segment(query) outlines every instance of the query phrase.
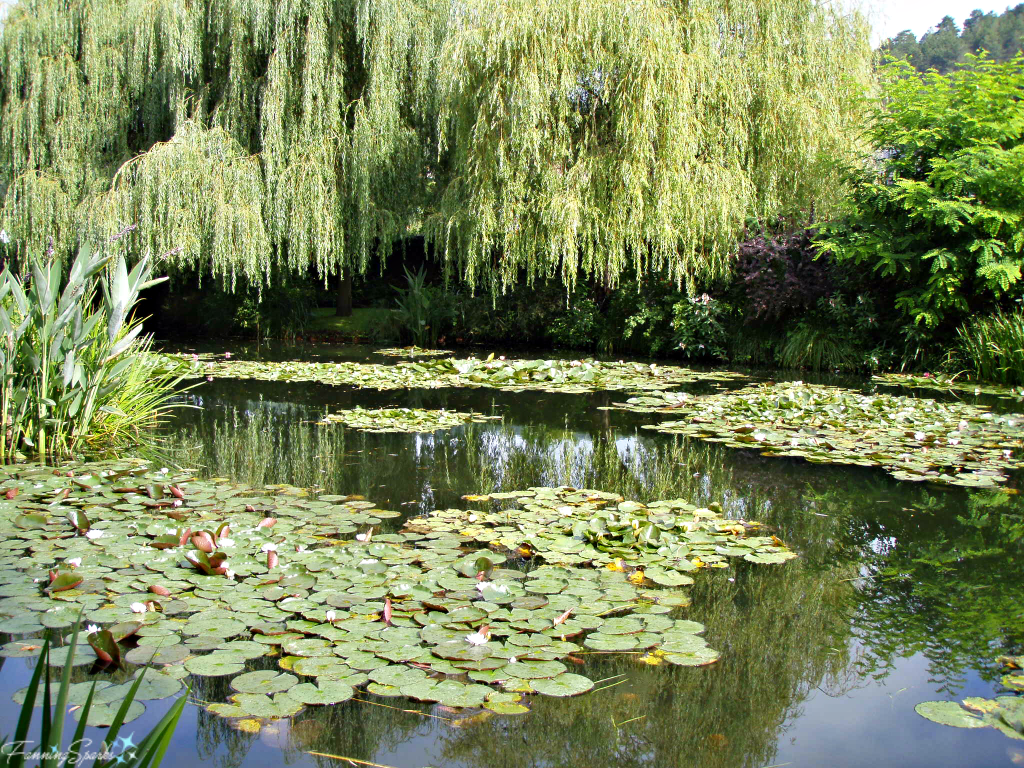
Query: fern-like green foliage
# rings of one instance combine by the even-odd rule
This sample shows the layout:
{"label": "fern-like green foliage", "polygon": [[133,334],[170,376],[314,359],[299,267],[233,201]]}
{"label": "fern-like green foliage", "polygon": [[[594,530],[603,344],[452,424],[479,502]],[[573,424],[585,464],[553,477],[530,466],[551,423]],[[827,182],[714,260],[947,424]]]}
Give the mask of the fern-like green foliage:
{"label": "fern-like green foliage", "polygon": [[134,255],[163,253],[170,265],[259,284],[281,267],[327,274],[365,269],[372,252],[388,253],[391,242],[417,232],[425,234],[451,273],[470,283],[505,287],[522,278],[558,276],[570,286],[583,273],[613,286],[628,265],[638,274],[660,271],[680,283],[720,274],[746,220],[828,210],[841,192],[835,161],[857,156],[857,130],[872,73],[865,20],[822,0],[634,0],[464,0],[20,0],[0,29],[0,221],[22,253],[40,251],[51,234],[61,243],[98,239],[135,223],[145,235],[131,242]]}
{"label": "fern-like green foliage", "polygon": [[892,62],[884,68],[884,99],[874,119],[871,135],[877,149],[876,163],[856,181],[847,218],[827,228],[819,248],[832,251],[839,260],[865,265],[894,290],[894,308],[907,329],[928,332],[958,324],[968,313],[986,310],[1021,289],[1021,263],[1024,241],[1024,55],[999,64],[983,56],[968,56],[965,64],[947,75],[917,72],[904,62]]}

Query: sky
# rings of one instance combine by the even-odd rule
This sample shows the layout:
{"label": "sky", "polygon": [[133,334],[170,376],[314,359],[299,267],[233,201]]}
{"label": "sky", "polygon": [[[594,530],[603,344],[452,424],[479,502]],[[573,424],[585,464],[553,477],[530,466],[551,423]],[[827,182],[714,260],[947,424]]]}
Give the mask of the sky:
{"label": "sky", "polygon": [[[1003,0],[999,3],[988,0],[845,0],[847,4],[855,3],[867,9],[872,20],[874,34],[872,40],[875,45],[883,40],[894,36],[904,29],[910,29],[918,39],[946,15],[953,16],[959,27],[975,8],[986,12],[992,11],[1000,14],[1010,5],[1015,5],[1022,0]],[[13,4],[17,0],[0,0],[0,16],[4,10],[3,6]]]}
{"label": "sky", "polygon": [[994,2],[987,0],[866,0],[864,7],[868,10],[874,29],[873,42],[877,42],[894,36],[903,30],[910,29],[918,39],[946,15],[952,16],[960,28],[973,10],[979,9],[986,13],[992,11],[998,14],[1004,12],[1008,6],[1016,6],[1021,0]]}

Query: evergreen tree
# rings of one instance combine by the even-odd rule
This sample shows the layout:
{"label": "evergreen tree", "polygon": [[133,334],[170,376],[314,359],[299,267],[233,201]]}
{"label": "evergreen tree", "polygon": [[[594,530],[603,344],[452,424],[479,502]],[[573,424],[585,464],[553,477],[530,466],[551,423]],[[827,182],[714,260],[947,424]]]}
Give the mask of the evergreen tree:
{"label": "evergreen tree", "polygon": [[895,58],[908,61],[919,71],[924,72],[932,68],[944,74],[963,61],[966,54],[979,54],[985,51],[994,62],[1007,62],[1024,50],[1024,2],[1000,14],[975,10],[964,22],[962,33],[957,30],[955,21],[949,16],[944,17],[935,28],[916,40],[910,30],[904,30],[895,37],[883,42],[879,51]]}

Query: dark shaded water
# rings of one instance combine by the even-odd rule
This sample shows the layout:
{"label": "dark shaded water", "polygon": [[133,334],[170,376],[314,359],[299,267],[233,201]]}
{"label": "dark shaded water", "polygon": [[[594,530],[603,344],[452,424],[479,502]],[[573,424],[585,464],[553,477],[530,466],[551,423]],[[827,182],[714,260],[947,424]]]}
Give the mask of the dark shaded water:
{"label": "dark shaded water", "polygon": [[[365,496],[379,506],[413,514],[460,504],[462,494],[564,484],[614,491],[638,500],[684,497],[702,504],[719,501],[731,515],[765,522],[802,557],[781,566],[756,566],[699,575],[685,616],[706,623],[709,643],[723,653],[720,662],[705,668],[645,667],[628,655],[589,662],[583,671],[594,680],[625,673],[622,684],[572,699],[535,698],[529,715],[476,717],[448,722],[451,713],[387,698],[312,709],[251,735],[196,707],[187,707],[165,765],[201,763],[218,766],[351,765],[340,756],[397,768],[526,766],[660,768],[664,766],[975,766],[1024,765],[1024,746],[991,729],[958,730],[928,722],[913,712],[918,701],[992,695],[1000,690],[995,656],[1024,652],[1024,520],[1018,496],[1001,492],[976,492],[895,482],[879,470],[831,467],[759,455],[641,430],[652,416],[598,409],[619,396],[500,392],[495,390],[355,391],[317,385],[216,381],[193,391],[201,410],[182,410],[168,434],[177,462],[255,485],[284,482]],[[505,420],[423,435],[369,434],[312,424],[324,411],[356,406],[446,408],[504,416]],[[3,663],[0,701],[27,682],[30,668],[18,658]],[[204,678],[192,692],[197,699],[224,700],[218,679]],[[141,735],[157,720],[165,707],[154,706],[133,726]],[[11,733],[17,713],[9,706],[0,709],[0,732]]]}

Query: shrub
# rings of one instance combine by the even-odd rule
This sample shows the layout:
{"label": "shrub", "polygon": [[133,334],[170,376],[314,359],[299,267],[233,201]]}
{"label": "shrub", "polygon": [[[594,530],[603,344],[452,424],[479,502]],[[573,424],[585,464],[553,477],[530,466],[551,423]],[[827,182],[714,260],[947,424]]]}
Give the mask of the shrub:
{"label": "shrub", "polygon": [[809,228],[773,236],[767,234],[755,235],[740,244],[736,258],[735,276],[739,291],[743,294],[747,320],[777,320],[792,312],[813,308],[819,299],[834,292],[835,286],[828,259],[819,257],[812,243],[815,232]]}
{"label": "shrub", "polygon": [[727,304],[711,297],[706,293],[696,297],[690,297],[675,303],[673,324],[675,335],[675,342],[685,358],[697,360],[702,359],[722,359],[726,358],[727,330],[727,319],[731,309]]}
{"label": "shrub", "polygon": [[917,73],[904,62],[892,62],[883,69],[883,100],[869,133],[877,149],[875,166],[854,175],[847,218],[826,227],[818,246],[842,262],[863,266],[892,292],[892,307],[906,335],[918,334],[912,345],[912,356],[925,357],[927,345],[958,325],[969,313],[985,312],[1020,291],[1024,231],[1024,55],[1002,64],[983,57],[967,56],[967,63],[949,74]]}
{"label": "shrub", "polygon": [[[44,459],[61,459],[88,445],[93,448],[113,448],[138,439],[142,429],[154,424],[167,409],[181,379],[177,365],[151,355],[148,339],[141,337],[142,324],[130,317],[141,290],[160,281],[150,279],[149,257],[142,259],[129,274],[122,257],[112,258],[84,245],[65,279],[60,259],[29,258],[30,278],[22,278],[5,269],[0,278],[0,462],[30,453]],[[109,266],[109,277],[99,275]]]}
{"label": "shrub", "polygon": [[999,312],[990,316],[972,319],[958,329],[959,350],[968,369],[979,379],[1010,385],[1024,385],[1024,313],[1019,309],[1011,314]]}

